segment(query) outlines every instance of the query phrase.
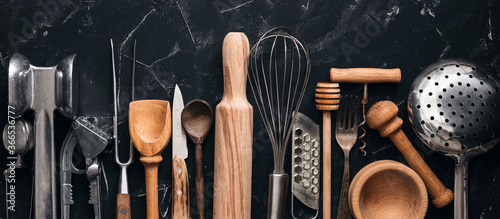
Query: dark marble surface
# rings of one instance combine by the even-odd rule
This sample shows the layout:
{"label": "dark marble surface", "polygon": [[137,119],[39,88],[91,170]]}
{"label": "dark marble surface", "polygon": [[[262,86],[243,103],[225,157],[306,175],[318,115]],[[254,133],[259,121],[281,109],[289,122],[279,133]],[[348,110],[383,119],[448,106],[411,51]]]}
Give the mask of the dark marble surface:
{"label": "dark marble surface", "polygon": [[[224,36],[231,31],[245,32],[252,46],[264,32],[272,27],[282,25],[291,27],[301,34],[308,46],[312,62],[311,77],[301,111],[321,125],[321,114],[314,107],[314,86],[318,81],[327,81],[330,67],[361,67],[402,68],[402,82],[398,84],[369,84],[369,106],[380,100],[390,99],[399,105],[399,115],[404,121],[403,130],[431,168],[447,187],[454,189],[454,160],[433,152],[417,139],[407,118],[406,100],[412,80],[428,65],[444,58],[465,58],[479,63],[495,77],[500,79],[500,6],[498,1],[401,0],[305,1],[238,0],[176,1],[165,0],[117,1],[92,0],[69,2],[58,0],[23,1],[4,0],[0,2],[0,115],[7,115],[7,76],[9,59],[14,52],[23,53],[35,66],[52,66],[69,54],[76,53],[75,65],[80,87],[79,116],[112,117],[112,78],[109,39],[113,37],[118,62],[120,110],[120,139],[122,148],[128,147],[127,118],[131,79],[131,61],[133,41],[137,40],[137,74],[136,83],[137,99],[162,99],[171,101],[175,84],[179,84],[186,102],[195,98],[202,98],[215,107],[222,98],[223,87],[221,49]],[[500,214],[500,187],[498,179],[500,172],[500,146],[471,160],[469,168],[469,218],[498,218]],[[273,167],[272,152],[259,117],[255,113],[252,203],[252,218],[264,218],[269,174]],[[351,178],[364,166],[376,160],[389,159],[406,163],[399,152],[388,139],[381,139],[376,131],[369,130],[367,134],[368,145],[366,158],[355,148],[351,153]],[[108,146],[102,154],[105,177],[103,181],[103,218],[114,218],[118,170],[118,166],[114,164],[112,146]],[[129,168],[130,189],[133,218],[143,218],[146,212],[145,205],[144,171],[136,151],[135,161]],[[170,143],[162,155],[164,159],[159,168],[159,208],[161,218],[170,218],[171,184]],[[16,172],[16,212],[10,214],[11,218],[28,218],[31,177],[28,168]],[[72,218],[92,218],[92,208],[88,203],[88,183],[84,175],[73,177],[75,203],[72,207]],[[207,138],[203,147],[207,204],[206,216],[212,218],[213,152],[213,130]],[[336,215],[343,167],[343,155],[339,147],[333,143],[332,215]],[[59,148],[71,122],[56,112],[56,143]],[[439,210],[429,205],[427,218],[453,218],[453,204]],[[342,93],[361,95],[362,84],[341,84]],[[0,218],[5,217],[5,181],[0,180]],[[186,161],[190,173],[194,173],[194,146],[188,139],[189,157]],[[295,213],[303,218],[314,213],[298,205]],[[190,174],[191,203],[194,204],[194,174]],[[6,150],[0,149],[0,164],[6,168]],[[287,152],[286,171],[290,174],[290,152]],[[33,151],[26,156],[27,166],[31,166]],[[6,116],[0,116],[0,126],[6,123]],[[291,218],[289,203],[286,210],[286,218]],[[192,206],[191,217],[197,216]]]}

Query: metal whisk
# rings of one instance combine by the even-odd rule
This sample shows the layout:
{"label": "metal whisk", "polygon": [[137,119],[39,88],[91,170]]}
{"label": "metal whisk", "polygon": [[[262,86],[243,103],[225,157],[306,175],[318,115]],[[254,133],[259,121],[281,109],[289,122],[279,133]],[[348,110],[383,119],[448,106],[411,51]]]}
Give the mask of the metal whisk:
{"label": "metal whisk", "polygon": [[293,122],[300,107],[310,74],[311,67],[309,55],[305,43],[302,42],[300,37],[296,37],[291,29],[284,27],[277,27],[266,32],[252,48],[249,56],[250,74],[248,74],[249,83],[260,115],[263,122],[273,148],[274,164],[274,171],[269,177],[268,197],[266,218],[284,218],[284,213],[289,174],[284,173],[284,162],[286,149],[291,133]]}

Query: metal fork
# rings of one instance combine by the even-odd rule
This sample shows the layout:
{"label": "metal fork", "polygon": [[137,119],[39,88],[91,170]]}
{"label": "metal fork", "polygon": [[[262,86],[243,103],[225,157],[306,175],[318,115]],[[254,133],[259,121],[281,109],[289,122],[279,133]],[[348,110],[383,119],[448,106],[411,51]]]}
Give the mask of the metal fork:
{"label": "metal fork", "polygon": [[[349,167],[349,153],[351,149],[357,141],[358,134],[357,117],[357,97],[348,96],[341,100],[339,110],[338,109],[335,131],[336,140],[343,151],[345,160],[344,169],[341,192],[337,215],[337,219],[351,219],[352,217],[348,204],[348,194],[350,182]],[[354,107],[354,114],[352,111]]]}
{"label": "metal fork", "polygon": [[[111,38],[112,61],[113,73],[114,111],[113,124],[115,155],[115,161],[120,167],[120,174],[118,191],[117,197],[116,214],[116,218],[131,218],[130,205],[130,196],[128,190],[127,172],[127,168],[133,161],[133,145],[132,140],[130,140],[129,147],[129,155],[128,159],[125,163],[120,161],[119,152],[118,129],[118,102],[117,97],[118,93],[117,86],[117,77],[115,69],[115,59],[114,55],[113,42]],[[136,100],[135,99],[135,74],[136,52],[136,41],[134,41],[133,57],[132,74],[132,84],[131,88],[132,94],[132,101]]]}

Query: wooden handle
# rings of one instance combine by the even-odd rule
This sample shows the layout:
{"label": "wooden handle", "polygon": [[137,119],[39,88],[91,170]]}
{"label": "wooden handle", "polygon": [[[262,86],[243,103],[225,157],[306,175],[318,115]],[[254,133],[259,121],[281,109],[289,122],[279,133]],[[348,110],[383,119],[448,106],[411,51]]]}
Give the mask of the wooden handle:
{"label": "wooden handle", "polygon": [[224,95],[221,101],[216,107],[215,124],[214,171],[214,194],[213,198],[214,202],[213,219],[220,219],[235,218],[242,219],[251,219],[251,194],[252,174],[253,112],[253,108],[248,102],[246,96],[247,61],[249,48],[248,41],[243,33],[229,33],[224,40],[223,51],[224,81]]}
{"label": "wooden handle", "polygon": [[195,154],[196,164],[195,186],[196,188],[197,206],[199,219],[203,219],[204,217],[204,198],[205,200],[204,191],[204,184],[203,165],[202,148],[201,144],[196,144]]}
{"label": "wooden handle", "polygon": [[129,219],[131,218],[130,205],[130,195],[128,194],[117,194],[117,199],[116,214],[116,218],[119,219]]}
{"label": "wooden handle", "polygon": [[387,83],[385,82],[394,83],[399,83],[401,80],[401,71],[399,68],[391,69],[369,68],[347,68],[343,69],[337,68],[331,68],[330,73],[330,81],[333,82],[361,83]]}
{"label": "wooden handle", "polygon": [[172,197],[172,214],[171,219],[189,219],[189,184],[187,168],[184,160],[180,156],[176,155],[172,162],[172,180],[173,184]]}
{"label": "wooden handle", "polygon": [[392,101],[381,101],[374,104],[369,110],[367,114],[367,123],[370,128],[379,130],[381,137],[389,137],[415,172],[422,178],[433,200],[432,203],[437,208],[441,208],[453,201],[454,196],[452,191],[446,188],[429,167],[415,149],[404,133],[401,129],[402,123],[402,119],[398,117],[397,118],[398,108]]}
{"label": "wooden handle", "polygon": [[323,219],[331,219],[331,111],[323,111]]}
{"label": "wooden handle", "polygon": [[158,194],[158,168],[159,164],[162,160],[162,157],[159,155],[155,156],[141,156],[140,159],[141,163],[145,166],[146,186],[146,190],[147,212],[147,219],[159,219]]}
{"label": "wooden handle", "polygon": [[248,73],[247,68],[248,64],[247,63],[249,52],[249,43],[247,38],[244,33],[234,32],[229,32],[226,36],[223,42],[222,54],[223,62],[224,88],[224,97],[229,98],[233,96],[246,97],[246,89],[247,75]]}

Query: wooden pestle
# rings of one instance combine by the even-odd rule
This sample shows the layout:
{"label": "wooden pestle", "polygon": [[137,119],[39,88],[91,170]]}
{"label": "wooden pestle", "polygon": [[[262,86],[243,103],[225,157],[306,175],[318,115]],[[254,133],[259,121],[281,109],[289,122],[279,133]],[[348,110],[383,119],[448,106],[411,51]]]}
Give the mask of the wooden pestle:
{"label": "wooden pestle", "polygon": [[216,107],[215,122],[214,172],[214,194],[213,219],[226,219],[230,218],[245,219],[250,219],[251,215],[252,154],[253,120],[253,109],[247,100],[246,95],[247,73],[248,75],[247,64],[249,52],[249,43],[245,34],[233,32],[227,34],[224,40],[222,50],[223,62],[224,92],[222,100]]}
{"label": "wooden pestle", "polygon": [[391,140],[402,154],[411,167],[423,180],[432,198],[433,205],[437,208],[441,208],[453,201],[454,196],[452,191],[446,188],[429,167],[415,149],[401,128],[403,120],[397,116],[398,108],[392,101],[381,101],[374,104],[369,110],[367,114],[367,123],[370,128],[379,130],[381,137],[389,137]]}
{"label": "wooden pestle", "polygon": [[159,219],[158,196],[158,168],[159,164],[162,160],[161,154],[170,140],[171,128],[171,117],[170,102],[162,100],[142,100],[140,101],[134,101],[129,104],[129,128],[130,136],[135,147],[141,155],[140,162],[145,166],[147,210],[147,219]]}
{"label": "wooden pestle", "polygon": [[316,108],[323,111],[323,180],[323,219],[331,219],[331,113],[330,111],[334,110],[338,110],[339,105],[340,101],[340,91],[338,83],[320,82],[317,85],[315,96]]}

